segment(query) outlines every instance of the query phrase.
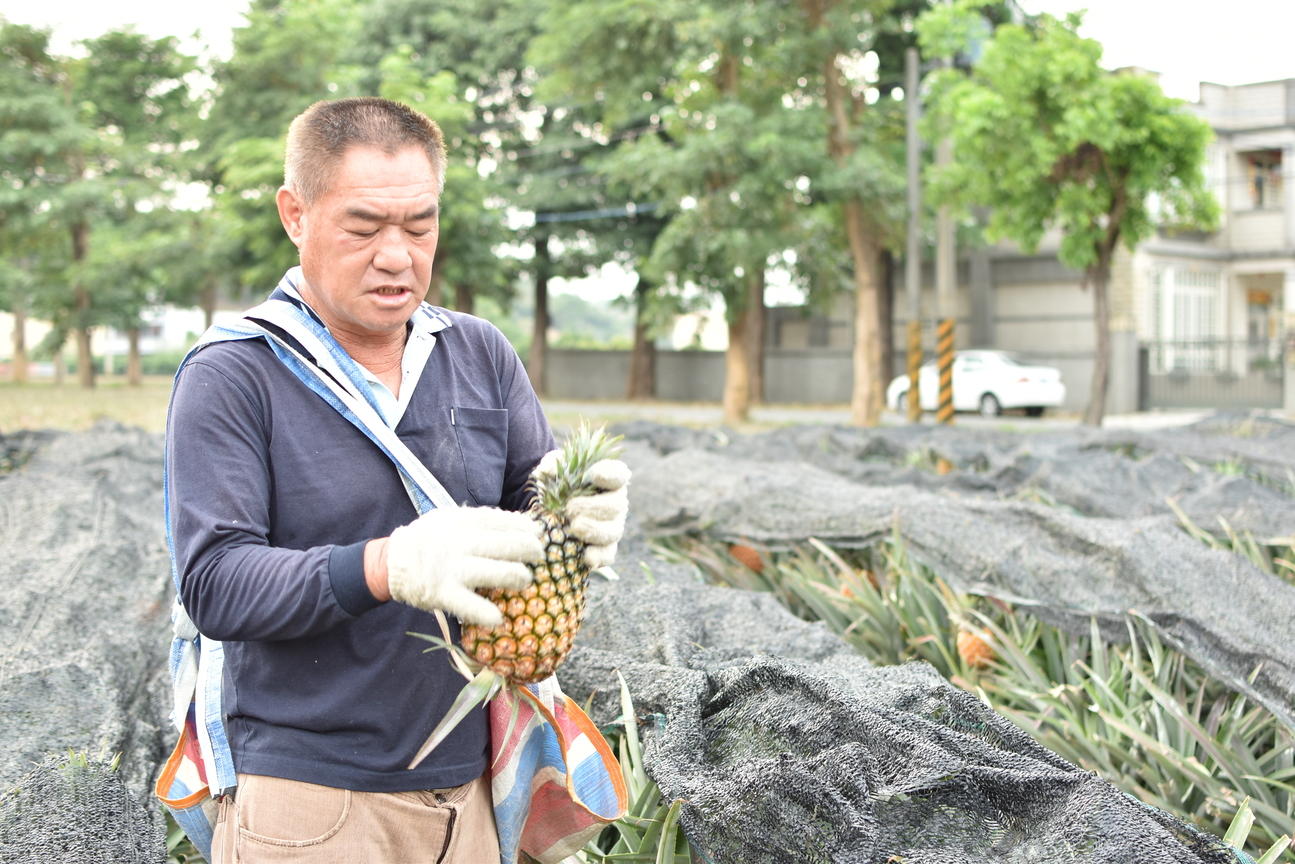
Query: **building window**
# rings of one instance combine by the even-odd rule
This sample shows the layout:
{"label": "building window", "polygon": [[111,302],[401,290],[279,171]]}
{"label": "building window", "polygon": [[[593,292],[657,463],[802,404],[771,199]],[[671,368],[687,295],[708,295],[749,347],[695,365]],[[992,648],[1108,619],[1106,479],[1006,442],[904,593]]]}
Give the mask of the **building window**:
{"label": "building window", "polygon": [[1248,183],[1251,205],[1255,209],[1269,210],[1282,208],[1282,154],[1280,150],[1265,150],[1244,154],[1247,164]]}
{"label": "building window", "polygon": [[1219,354],[1219,321],[1221,272],[1217,270],[1201,270],[1181,268],[1165,268],[1152,275],[1153,299],[1152,320],[1158,347],[1152,358],[1155,371],[1216,369],[1223,360]]}

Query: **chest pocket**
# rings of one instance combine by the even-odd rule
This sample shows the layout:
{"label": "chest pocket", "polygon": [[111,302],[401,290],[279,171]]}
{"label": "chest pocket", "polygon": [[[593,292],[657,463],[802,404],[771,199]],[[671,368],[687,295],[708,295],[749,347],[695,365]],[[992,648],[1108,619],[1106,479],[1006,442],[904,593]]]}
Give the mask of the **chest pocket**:
{"label": "chest pocket", "polygon": [[507,460],[508,430],[508,409],[497,409],[454,407],[451,416],[465,471],[467,489],[477,506],[497,506],[500,502]]}

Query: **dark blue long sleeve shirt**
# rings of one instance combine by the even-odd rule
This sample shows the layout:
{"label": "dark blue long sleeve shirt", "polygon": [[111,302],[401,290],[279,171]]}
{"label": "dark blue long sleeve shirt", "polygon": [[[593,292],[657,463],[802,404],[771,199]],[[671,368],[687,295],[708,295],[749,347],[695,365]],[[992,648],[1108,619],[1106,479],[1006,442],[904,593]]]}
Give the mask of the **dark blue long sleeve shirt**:
{"label": "dark blue long sleeve shirt", "polygon": [[[362,791],[403,791],[457,786],[481,775],[487,766],[488,731],[480,708],[413,772],[404,768],[465,684],[442,651],[424,654],[430,644],[407,633],[440,633],[433,615],[402,604],[376,602],[363,581],[363,545],[417,518],[395,466],[375,445],[284,367],[262,339],[212,344],[189,361],[175,383],[167,439],[171,518],[183,603],[201,633],[225,643],[224,711],[236,770]],[[526,505],[528,472],[555,442],[517,355],[495,327],[472,316],[446,312],[454,325],[436,334],[437,341],[395,432],[458,503],[518,510]]]}

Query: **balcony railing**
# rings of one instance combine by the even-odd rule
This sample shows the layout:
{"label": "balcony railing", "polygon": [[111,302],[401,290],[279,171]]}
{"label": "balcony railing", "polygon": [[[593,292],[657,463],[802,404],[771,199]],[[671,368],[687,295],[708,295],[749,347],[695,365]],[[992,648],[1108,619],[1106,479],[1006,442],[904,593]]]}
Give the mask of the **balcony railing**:
{"label": "balcony railing", "polygon": [[1281,372],[1282,340],[1275,339],[1216,339],[1181,341],[1160,341],[1145,343],[1149,354],[1149,373],[1155,375],[1240,375],[1271,370],[1279,376]]}

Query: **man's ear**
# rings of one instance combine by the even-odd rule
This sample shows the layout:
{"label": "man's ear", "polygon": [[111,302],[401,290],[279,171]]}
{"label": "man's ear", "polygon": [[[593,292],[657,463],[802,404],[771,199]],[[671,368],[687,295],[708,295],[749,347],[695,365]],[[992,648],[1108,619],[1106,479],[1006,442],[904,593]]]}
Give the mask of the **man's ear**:
{"label": "man's ear", "polygon": [[297,192],[283,185],[277,192],[276,201],[281,222],[288,236],[299,249],[305,232],[306,207]]}

